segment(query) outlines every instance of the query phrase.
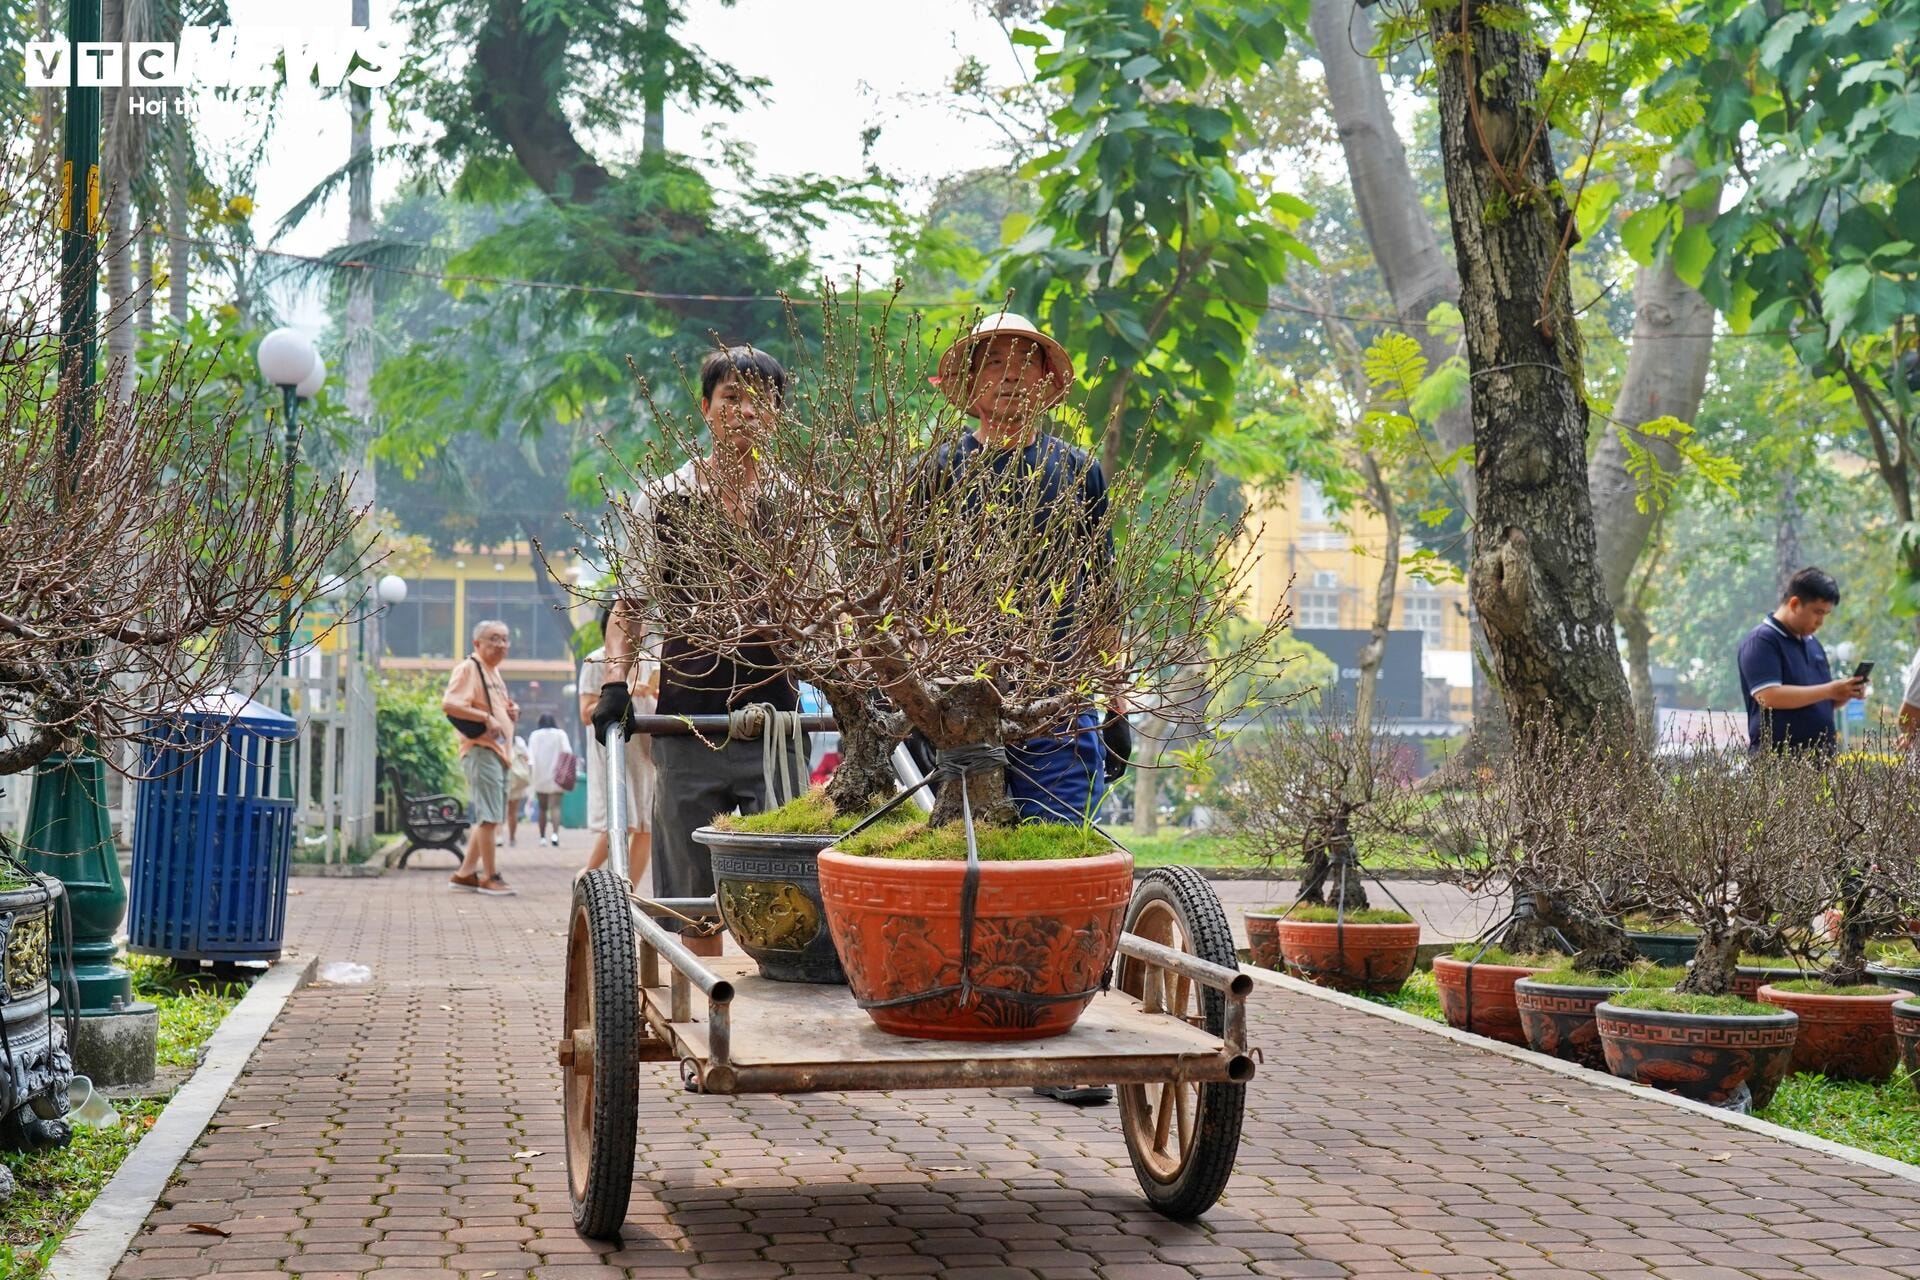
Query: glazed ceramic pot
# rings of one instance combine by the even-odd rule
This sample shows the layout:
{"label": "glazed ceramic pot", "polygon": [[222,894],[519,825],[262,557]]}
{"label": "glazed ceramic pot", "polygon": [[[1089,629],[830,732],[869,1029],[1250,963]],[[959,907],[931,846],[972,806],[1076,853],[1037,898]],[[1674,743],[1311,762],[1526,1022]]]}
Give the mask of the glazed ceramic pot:
{"label": "glazed ceramic pot", "polygon": [[1880,985],[1914,995],[1920,995],[1920,968],[1897,967],[1879,963],[1870,963],[1867,967],[1868,976]]}
{"label": "glazed ceramic pot", "polygon": [[1535,1051],[1553,1056],[1599,1071],[1608,1069],[1594,1016],[1595,1008],[1623,988],[1610,986],[1579,986],[1547,983],[1523,977],[1514,983],[1515,1004],[1527,1046]]}
{"label": "glazed ceramic pot", "polygon": [[820,895],[817,860],[819,853],[834,841],[833,835],[762,834],[727,831],[708,826],[692,833],[710,851],[719,911],[730,934],[769,980],[837,985],[846,981],[831,940]]}
{"label": "glazed ceramic pot", "polygon": [[1448,1025],[1522,1047],[1527,1044],[1515,998],[1514,983],[1543,970],[1532,967],[1466,962],[1442,955],[1434,959],[1433,972]]}
{"label": "glazed ceramic pot", "polygon": [[1920,1000],[1906,998],[1892,1005],[1891,1012],[1901,1064],[1916,1083],[1920,1083]]}
{"label": "glazed ceramic pot", "polygon": [[1022,1040],[1055,1036],[1069,1030],[1094,995],[1113,958],[1133,887],[1133,855],[1119,850],[1088,858],[980,863],[967,990],[962,990],[962,909],[965,862],[861,857],[830,849],[819,855],[820,888],[833,941],[853,992],[882,1030],[903,1036],[956,1040]]}
{"label": "glazed ceramic pot", "polygon": [[1661,966],[1678,966],[1687,964],[1693,958],[1698,942],[1698,935],[1629,931],[1626,937],[1641,955]]}
{"label": "glazed ceramic pot", "polygon": [[1775,1015],[1709,1015],[1623,1008],[1604,1001],[1594,1013],[1611,1074],[1716,1105],[1733,1099],[1743,1084],[1750,1090],[1754,1110],[1765,1107],[1788,1072],[1799,1018],[1788,1010]]}
{"label": "glazed ceramic pot", "polygon": [[52,876],[33,876],[28,884],[0,891],[0,1046],[0,1149],[39,1150],[68,1142],[68,1088],[72,1075],[69,1047],[57,1015],[51,973],[54,921],[63,884]]}
{"label": "glazed ceramic pot", "polygon": [[1790,967],[1738,966],[1731,987],[1731,993],[1745,999],[1755,1000],[1761,987],[1769,983],[1792,980],[1808,976],[1804,971]]}
{"label": "glazed ceramic pot", "polygon": [[1769,984],[1758,989],[1758,1001],[1793,1011],[1800,1019],[1791,1059],[1791,1071],[1818,1074],[1837,1080],[1881,1082],[1890,1078],[1899,1058],[1892,1009],[1906,996],[1904,992],[1890,989],[1879,995],[1837,995],[1784,991]]}
{"label": "glazed ceramic pot", "polygon": [[1420,936],[1419,924],[1360,924],[1344,922],[1314,922],[1286,919],[1277,921],[1277,941],[1287,972],[1298,978],[1337,990],[1375,994],[1390,994],[1399,991],[1414,967]]}

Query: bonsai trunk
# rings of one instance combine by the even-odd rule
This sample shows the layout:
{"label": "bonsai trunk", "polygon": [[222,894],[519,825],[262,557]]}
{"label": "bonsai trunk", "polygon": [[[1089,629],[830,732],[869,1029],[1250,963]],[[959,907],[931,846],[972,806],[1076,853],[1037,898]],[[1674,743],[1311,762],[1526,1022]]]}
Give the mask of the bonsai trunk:
{"label": "bonsai trunk", "polygon": [[813,682],[823,690],[839,725],[841,759],[827,787],[827,796],[837,813],[845,815],[864,815],[889,799],[900,786],[891,759],[894,737],[888,732],[883,716],[861,693],[816,677]]}
{"label": "bonsai trunk", "polygon": [[1675,988],[1682,992],[1704,995],[1722,995],[1731,992],[1736,972],[1739,938],[1730,928],[1721,927],[1703,930],[1687,975]]}
{"label": "bonsai trunk", "polygon": [[1503,938],[1508,948],[1518,954],[1560,952],[1571,945],[1578,967],[1601,972],[1619,972],[1629,967],[1640,957],[1625,933],[1615,922],[1573,911],[1547,891],[1531,887],[1517,880],[1513,888],[1514,920]]}
{"label": "bonsai trunk", "polygon": [[1865,950],[1872,931],[1866,918],[1866,891],[1854,880],[1848,884],[1839,904],[1840,922],[1837,939],[1837,954],[1822,975],[1825,980],[1836,985],[1851,985],[1869,981],[1866,968]]}
{"label": "bonsai trunk", "polygon": [[1344,891],[1337,881],[1329,893],[1328,882],[1335,872],[1336,862],[1331,851],[1339,846],[1338,842],[1328,842],[1315,849],[1306,859],[1301,900],[1315,906],[1338,905],[1347,910],[1364,910],[1370,905],[1350,838],[1343,833],[1347,857],[1338,863],[1344,882]]}
{"label": "bonsai trunk", "polygon": [[[938,749],[947,750],[971,746],[1005,746],[999,692],[987,681],[969,680],[940,693],[935,701],[936,723],[919,725]],[[949,780],[942,783],[928,822],[933,827],[961,821],[963,793],[977,825],[1010,827],[1019,821],[1018,811],[1007,796],[1005,769],[985,768],[966,774],[963,788]]]}

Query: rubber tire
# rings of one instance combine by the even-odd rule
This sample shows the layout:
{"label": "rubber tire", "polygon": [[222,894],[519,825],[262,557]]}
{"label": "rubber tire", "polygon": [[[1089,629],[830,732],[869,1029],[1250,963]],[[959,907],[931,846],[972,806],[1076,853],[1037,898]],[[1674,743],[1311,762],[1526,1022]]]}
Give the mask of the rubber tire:
{"label": "rubber tire", "polygon": [[[1144,1194],[1154,1210],[1175,1221],[1194,1221],[1219,1202],[1234,1169],[1240,1144],[1246,1100],[1246,1085],[1222,1082],[1200,1085],[1196,1118],[1198,1129],[1190,1158],[1172,1182],[1161,1182],[1152,1175],[1129,1135],[1128,1152]],[[1238,971],[1239,962],[1229,922],[1215,892],[1201,874],[1186,866],[1151,869],[1137,884],[1126,915],[1125,928],[1131,933],[1141,912],[1150,903],[1161,902],[1171,908],[1199,959]],[[1209,987],[1201,989],[1205,1031],[1218,1037],[1224,1033],[1226,995]]]}
{"label": "rubber tire", "polygon": [[572,1143],[568,1143],[569,1189],[576,1231],[588,1239],[618,1241],[631,1199],[637,1135],[639,1002],[637,951],[627,894],[610,869],[599,868],[578,879],[574,888],[570,930],[579,923],[582,907],[587,930],[594,1029],[593,1097],[584,1193],[575,1197]]}

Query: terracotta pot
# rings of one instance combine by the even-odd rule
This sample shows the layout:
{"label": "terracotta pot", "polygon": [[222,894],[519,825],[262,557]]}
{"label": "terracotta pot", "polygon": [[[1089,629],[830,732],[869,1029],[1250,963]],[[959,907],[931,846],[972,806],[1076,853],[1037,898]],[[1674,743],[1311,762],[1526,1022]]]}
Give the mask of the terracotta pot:
{"label": "terracotta pot", "polygon": [[1522,978],[1514,983],[1515,1004],[1528,1048],[1600,1071],[1608,1069],[1594,1016],[1595,1008],[1623,988],[1606,986],[1576,986],[1548,983]]}
{"label": "terracotta pot", "polygon": [[1895,1003],[1891,1010],[1894,1029],[1901,1063],[1916,1084],[1920,1084],[1920,1002],[1909,998]]}
{"label": "terracotta pot", "polygon": [[735,832],[702,826],[692,834],[710,850],[720,914],[731,936],[758,965],[762,976],[778,981],[844,985],[846,980],[835,953],[819,892],[816,856],[836,838],[831,835],[766,834]]}
{"label": "terracotta pot", "polygon": [[1867,967],[1868,976],[1879,985],[1920,996],[1920,968],[1899,967],[1878,963],[1870,963]]}
{"label": "terracotta pot", "polygon": [[1288,972],[1295,977],[1342,991],[1390,994],[1400,989],[1414,967],[1421,931],[1418,924],[1366,924],[1299,921],[1287,918],[1277,923],[1278,944]]}
{"label": "terracotta pot", "polygon": [[1772,1016],[1704,1015],[1624,1008],[1603,1002],[1594,1012],[1609,1070],[1616,1076],[1676,1092],[1715,1105],[1732,1099],[1743,1084],[1749,1089],[1755,1111],[1766,1106],[1789,1070],[1798,1017],[1788,1010]]}
{"label": "terracotta pot", "polygon": [[[1089,1002],[1114,956],[1133,886],[1131,854],[1119,850],[1096,857],[1045,861],[981,863],[977,895],[969,992],[954,991],[868,1011],[880,1029],[903,1036],[961,1040],[1024,1040],[1059,1035],[1070,1028]],[[961,909],[965,862],[901,860],[852,856],[831,848],[818,857],[821,890],[832,938],[855,997],[864,1002],[896,1000],[961,985],[962,971]],[[1084,994],[1072,999],[1030,1002],[1010,998],[991,989],[1037,996]]]}
{"label": "terracotta pot", "polygon": [[1763,985],[1756,996],[1762,1002],[1795,1012],[1801,1020],[1791,1057],[1791,1071],[1822,1074],[1836,1080],[1881,1082],[1890,1078],[1897,1061],[1897,1045],[1894,1034],[1892,1008],[1906,993],[1891,989],[1880,995],[1847,996],[1783,991],[1771,985]]}
{"label": "terracotta pot", "polygon": [[1250,963],[1257,967],[1277,971],[1283,968],[1283,959],[1280,947],[1278,927],[1280,912],[1243,912],[1247,932]]}
{"label": "terracotta pot", "polygon": [[1807,976],[1804,971],[1790,967],[1774,967],[1740,966],[1736,970],[1731,986],[1731,993],[1746,999],[1755,1000],[1761,987],[1767,983],[1797,979]]}
{"label": "terracotta pot", "polygon": [[1527,1044],[1515,999],[1514,982],[1542,971],[1538,968],[1480,963],[1470,964],[1445,955],[1434,959],[1433,972],[1448,1025],[1522,1047]]}

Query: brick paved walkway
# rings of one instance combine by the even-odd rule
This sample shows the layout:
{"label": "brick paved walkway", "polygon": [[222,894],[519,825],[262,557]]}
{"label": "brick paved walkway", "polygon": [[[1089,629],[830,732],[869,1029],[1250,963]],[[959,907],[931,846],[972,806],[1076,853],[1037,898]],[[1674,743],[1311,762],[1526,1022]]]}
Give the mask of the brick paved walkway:
{"label": "brick paved walkway", "polygon": [[373,987],[313,987],[297,994],[116,1274],[120,1279],[247,1276],[684,1277],[743,1280],[802,1275],[940,1276],[958,1280],[1157,1280],[1183,1276],[1718,1276],[1920,1277],[1920,1185],[1264,986],[1252,1026],[1265,1052],[1237,1174],[1223,1203],[1200,1226],[1173,1225],[1142,1209],[1111,1107],[1083,1113],[1018,1092],[731,1099],[687,1096],[660,1067],[644,1085],[639,1180],[623,1248],[585,1245],[569,1227],[554,1061],[563,909],[575,848],[508,856],[524,896],[498,902],[444,892],[444,872],[419,868],[378,881],[296,881],[292,931],[303,950],[372,965]]}

